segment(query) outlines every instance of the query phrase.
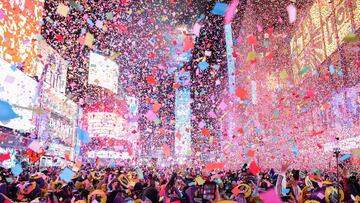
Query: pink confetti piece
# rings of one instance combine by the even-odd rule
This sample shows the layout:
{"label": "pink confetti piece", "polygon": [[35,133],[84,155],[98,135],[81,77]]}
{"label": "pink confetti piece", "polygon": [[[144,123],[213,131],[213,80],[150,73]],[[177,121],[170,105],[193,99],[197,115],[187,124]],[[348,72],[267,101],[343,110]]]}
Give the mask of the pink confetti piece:
{"label": "pink confetti piece", "polygon": [[103,21],[99,20],[97,20],[95,24],[97,28],[98,27],[100,29],[102,29],[103,23]]}
{"label": "pink confetti piece", "polygon": [[216,114],[212,111],[210,111],[209,113],[208,111],[208,116],[212,118],[216,118]]}
{"label": "pink confetti piece", "polygon": [[201,29],[201,25],[197,23],[195,23],[193,28],[193,32],[195,36],[199,37],[200,29]]}
{"label": "pink confetti piece", "polygon": [[0,20],[4,18],[6,16],[4,12],[0,9]]}
{"label": "pink confetti piece", "polygon": [[324,199],[324,197],[325,197],[323,193],[318,193],[317,195],[320,199]]}
{"label": "pink confetti piece", "polygon": [[225,24],[227,24],[231,23],[231,22],[234,17],[236,13],[236,9],[239,3],[239,0],[232,0],[228,7],[227,6],[227,11],[226,9],[224,20]]}
{"label": "pink confetti piece", "polygon": [[4,80],[4,82],[10,83],[11,84],[15,81],[15,77],[8,75],[7,75]]}
{"label": "pink confetti piece", "polygon": [[297,13],[296,8],[293,4],[289,4],[291,5],[288,5],[286,9],[287,9],[289,19],[289,23],[294,23],[296,20],[296,11]]}
{"label": "pink confetti piece", "polygon": [[224,101],[222,101],[219,106],[219,107],[221,110],[225,110],[227,107],[227,106]]}
{"label": "pink confetti piece", "polygon": [[156,114],[151,110],[150,110],[145,114],[147,115],[145,115],[148,120],[152,121],[156,118]]}
{"label": "pink confetti piece", "polygon": [[264,203],[282,203],[282,201],[276,193],[277,192],[273,189],[270,190],[262,193],[260,193],[260,196]]}
{"label": "pink confetti piece", "polygon": [[34,140],[28,147],[28,148],[37,153],[40,153],[41,152],[41,148],[40,143]]}

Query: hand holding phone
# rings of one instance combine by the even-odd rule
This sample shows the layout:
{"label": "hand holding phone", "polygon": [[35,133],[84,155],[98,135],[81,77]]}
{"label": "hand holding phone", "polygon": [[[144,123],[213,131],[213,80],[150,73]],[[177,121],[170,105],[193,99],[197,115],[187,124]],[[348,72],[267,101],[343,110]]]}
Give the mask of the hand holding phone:
{"label": "hand holding phone", "polygon": [[217,186],[215,182],[208,182],[204,184],[203,189],[203,199],[208,200],[215,200],[216,196],[216,186]]}

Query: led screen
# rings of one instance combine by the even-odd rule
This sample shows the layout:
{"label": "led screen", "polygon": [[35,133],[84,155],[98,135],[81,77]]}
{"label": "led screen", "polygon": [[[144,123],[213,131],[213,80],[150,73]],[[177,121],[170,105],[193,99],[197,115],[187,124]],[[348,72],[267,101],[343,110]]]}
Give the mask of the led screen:
{"label": "led screen", "polygon": [[29,132],[35,128],[34,122],[32,121],[34,109],[35,99],[37,86],[37,82],[20,71],[16,69],[11,68],[11,65],[2,59],[0,59],[0,99],[8,102],[12,105],[18,106],[23,108],[13,107],[14,111],[21,117],[5,122],[0,122],[0,125],[10,128],[22,131]]}
{"label": "led screen", "polygon": [[191,125],[191,115],[190,98],[191,100],[190,93],[190,72],[182,72],[176,74],[176,83],[183,85],[176,90],[175,107],[175,120],[176,118],[175,131],[176,133],[180,133],[181,136],[175,136],[175,153],[178,155],[186,155],[191,149],[191,131],[190,133]]}
{"label": "led screen", "polygon": [[120,139],[126,138],[124,132],[125,134],[125,129],[124,124],[125,120],[114,113],[102,112],[93,112],[87,114],[88,130],[90,138],[91,137],[102,137]]}
{"label": "led screen", "polygon": [[118,66],[115,62],[110,60],[105,57],[95,53],[91,52],[90,55],[90,62],[88,82],[91,84],[99,86],[107,89],[111,91],[116,94],[117,94],[118,90]]}
{"label": "led screen", "polygon": [[41,27],[40,22],[42,20],[42,16],[44,0],[26,0],[21,1],[9,0],[0,1],[0,10],[4,13],[3,17],[0,17],[0,57],[12,64],[16,64],[23,67],[26,73],[30,75],[37,75],[36,63],[38,52],[37,45]]}

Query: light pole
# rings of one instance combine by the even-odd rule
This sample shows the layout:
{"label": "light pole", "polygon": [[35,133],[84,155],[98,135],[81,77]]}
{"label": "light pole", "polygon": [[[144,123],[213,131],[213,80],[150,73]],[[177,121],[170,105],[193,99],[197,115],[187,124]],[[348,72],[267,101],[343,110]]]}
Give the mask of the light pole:
{"label": "light pole", "polygon": [[338,196],[337,194],[338,203],[340,203],[340,187],[339,170],[339,155],[341,151],[340,148],[339,142],[339,138],[337,136],[336,140],[337,140],[334,150],[335,151],[333,151],[336,156],[336,162],[337,178],[337,192]]}
{"label": "light pole", "polygon": [[[43,98],[44,90],[43,86],[45,81],[46,81],[46,77],[49,66],[49,64],[46,64],[43,69],[38,83],[37,91],[37,95],[36,95],[39,100],[38,101],[38,105],[39,109],[42,109],[42,102]],[[41,113],[37,115],[36,123],[35,128],[35,134],[40,142],[42,141],[42,135],[43,134],[39,135],[41,131],[40,131],[42,119],[43,113],[42,111]],[[40,171],[41,158],[38,163],[38,171]]]}

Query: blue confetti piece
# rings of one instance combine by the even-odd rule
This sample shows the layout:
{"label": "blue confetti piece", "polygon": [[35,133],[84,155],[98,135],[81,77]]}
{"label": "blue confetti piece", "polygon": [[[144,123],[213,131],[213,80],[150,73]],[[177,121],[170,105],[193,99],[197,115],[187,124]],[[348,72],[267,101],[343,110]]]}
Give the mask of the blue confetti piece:
{"label": "blue confetti piece", "polygon": [[114,161],[113,159],[109,165],[110,168],[114,168],[116,165],[116,163]]}
{"label": "blue confetti piece", "polygon": [[343,72],[341,70],[338,72],[338,76],[341,77],[343,76]]}
{"label": "blue confetti piece", "polygon": [[65,168],[61,173],[60,176],[61,180],[63,180],[68,183],[68,181],[69,183],[74,176],[75,176],[75,172],[74,172],[70,169],[69,168]]}
{"label": "blue confetti piece", "polygon": [[201,16],[197,19],[196,23],[198,23],[202,21],[205,17],[204,13],[203,15],[202,13]]}
{"label": "blue confetti piece", "polygon": [[334,71],[334,66],[331,64],[329,67],[329,71],[331,75],[334,74],[335,70]]}
{"label": "blue confetti piece", "polygon": [[282,195],[286,196],[290,191],[290,189],[288,188],[282,188]]}
{"label": "blue confetti piece", "polygon": [[88,132],[85,131],[79,128],[77,128],[78,139],[84,143],[89,143],[91,140],[89,136]]}
{"label": "blue confetti piece", "polygon": [[227,4],[225,3],[221,3],[217,2],[211,12],[211,13],[215,15],[224,16],[225,12],[227,8]]}
{"label": "blue confetti piece", "polygon": [[85,34],[86,32],[86,28],[82,28],[81,30],[81,34]]}
{"label": "blue confetti piece", "polygon": [[89,25],[89,26],[93,27],[94,25],[94,24],[90,18],[87,18],[86,20]]}
{"label": "blue confetti piece", "polygon": [[13,168],[12,166],[11,171],[15,177],[19,176],[23,171],[22,167],[20,163],[17,163]]}
{"label": "blue confetti piece", "polygon": [[12,64],[10,68],[13,69],[11,70],[15,72],[17,68],[15,64]]}
{"label": "blue confetti piece", "polygon": [[171,34],[167,33],[165,36],[165,39],[171,39],[172,38]]}
{"label": "blue confetti piece", "polygon": [[315,77],[319,77],[319,73],[315,70],[313,73],[313,74]]}
{"label": "blue confetti piece", "polygon": [[344,155],[338,160],[343,161],[344,161],[350,158],[351,156],[352,155],[348,153]]}
{"label": "blue confetti piece", "polygon": [[347,107],[348,108],[350,112],[352,112],[356,113],[356,110],[355,112],[351,101],[351,99],[347,96],[346,95],[345,99]]}
{"label": "blue confetti piece", "polygon": [[21,117],[14,112],[12,107],[8,102],[0,100],[0,121],[8,121],[12,119],[18,118]]}
{"label": "blue confetti piece", "polygon": [[209,66],[209,64],[205,61],[200,63],[199,63],[198,67],[199,65],[199,67],[202,71],[206,70]]}

